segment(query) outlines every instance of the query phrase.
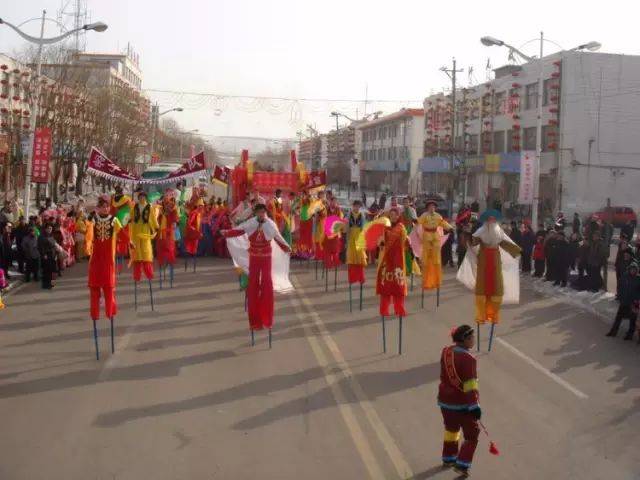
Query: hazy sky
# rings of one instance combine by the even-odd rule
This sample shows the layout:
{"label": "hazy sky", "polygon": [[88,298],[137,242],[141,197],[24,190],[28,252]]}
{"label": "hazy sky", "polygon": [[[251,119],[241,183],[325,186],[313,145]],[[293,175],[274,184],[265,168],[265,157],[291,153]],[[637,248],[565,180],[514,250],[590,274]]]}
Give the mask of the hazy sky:
{"label": "hazy sky", "polygon": [[[520,46],[544,30],[546,36],[567,49],[594,39],[602,42],[604,52],[640,54],[640,44],[629,41],[636,28],[634,15],[624,15],[611,1],[605,9],[601,3],[594,9],[585,2],[539,0],[535,2],[497,1],[462,1],[454,2],[325,0],[321,2],[278,0],[154,0],[86,0],[93,21],[102,20],[110,26],[106,33],[88,33],[87,51],[111,52],[124,50],[129,41],[141,57],[145,88],[236,95],[361,100],[357,103],[272,101],[258,102],[148,93],[164,107],[183,106],[186,110],[174,116],[184,127],[206,134],[269,137],[291,137],[308,123],[324,132],[336,124],[329,114],[334,108],[352,116],[363,111],[366,84],[369,99],[419,100],[450,83],[439,67],[450,64],[454,55],[465,72],[459,75],[462,85],[468,84],[467,68],[473,66],[476,80],[486,80],[485,66],[490,56],[493,67],[506,63],[507,49],[483,47],[478,37],[489,34]],[[2,1],[0,16],[15,24],[39,15],[44,7],[54,19],[61,0],[25,0],[18,2]],[[6,27],[0,26],[0,51],[10,53],[22,45],[21,39]],[[402,104],[369,104],[368,109],[392,111]],[[31,22],[23,28],[36,35],[38,22]],[[527,53],[536,55],[537,47],[533,42],[524,48]],[[58,33],[53,22],[47,32]],[[547,43],[547,53],[558,49]]]}

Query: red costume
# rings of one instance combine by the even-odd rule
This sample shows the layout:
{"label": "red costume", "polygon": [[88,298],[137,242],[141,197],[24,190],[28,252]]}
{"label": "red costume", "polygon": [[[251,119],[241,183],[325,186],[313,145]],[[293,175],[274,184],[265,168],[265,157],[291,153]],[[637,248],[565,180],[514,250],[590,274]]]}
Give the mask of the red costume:
{"label": "red costume", "polygon": [[398,221],[390,227],[386,227],[383,238],[383,248],[380,254],[381,256],[377,272],[376,292],[380,297],[380,314],[385,317],[390,315],[389,309],[391,301],[393,300],[395,313],[398,317],[407,315],[404,305],[404,299],[407,294],[407,288],[405,268],[406,268],[404,254],[407,235],[406,231],[402,223]]}
{"label": "red costume", "polygon": [[310,258],[313,253],[314,244],[313,235],[313,216],[311,211],[311,199],[306,195],[302,200],[300,208],[298,235],[296,250],[296,253],[303,258]]}
{"label": "red costume", "polygon": [[176,225],[179,221],[179,214],[175,202],[167,201],[163,203],[159,213],[158,221],[159,225],[159,231],[156,240],[156,254],[157,260],[160,266],[167,264],[174,265],[176,257],[175,232]]}
{"label": "red costume", "polygon": [[[325,268],[329,269],[338,267],[340,264],[340,255],[342,243],[341,233],[335,233],[324,231],[324,239],[322,244],[322,248],[324,253],[324,260]],[[333,206],[328,209],[327,216],[336,216],[343,219],[343,214],[339,207]]]}
{"label": "red costume", "polygon": [[95,221],[94,229],[93,252],[90,258],[88,268],[88,285],[90,289],[90,309],[91,317],[94,321],[99,319],[99,307],[101,290],[105,300],[105,313],[107,318],[111,318],[117,314],[117,306],[115,296],[115,286],[116,282],[115,267],[116,237],[121,227],[119,220],[111,215],[104,216],[98,215]]}
{"label": "red costume", "polygon": [[284,251],[290,251],[289,246],[278,230],[277,226],[271,219],[267,218],[261,223],[257,218],[252,218],[234,229],[226,231],[225,237],[241,236],[246,233],[249,240],[249,281],[247,289],[248,313],[251,330],[259,330],[263,328],[271,328],[273,323],[274,303],[274,298],[272,278],[272,255],[271,242],[272,238]]}
{"label": "red costume", "polygon": [[[461,346],[455,345],[443,348],[441,359],[441,373],[438,397],[438,403],[443,416],[445,429],[443,447],[443,462],[450,464],[454,463],[466,469],[470,468],[474,453],[477,445],[479,432],[477,417],[474,412],[480,412],[477,375],[476,370],[476,359],[469,351]],[[461,428],[464,435],[464,441],[459,451],[459,441]]]}
{"label": "red costume", "polygon": [[201,238],[202,238],[201,227],[202,210],[200,206],[199,206],[191,210],[188,217],[185,232],[184,248],[186,252],[193,256],[197,254],[198,245]]}

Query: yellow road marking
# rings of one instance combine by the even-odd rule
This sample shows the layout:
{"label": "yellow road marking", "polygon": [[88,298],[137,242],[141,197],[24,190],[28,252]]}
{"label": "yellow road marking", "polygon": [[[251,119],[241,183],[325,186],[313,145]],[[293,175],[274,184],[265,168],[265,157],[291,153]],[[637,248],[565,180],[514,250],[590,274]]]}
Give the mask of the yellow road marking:
{"label": "yellow road marking", "polygon": [[320,336],[331,353],[340,370],[341,370],[364,412],[367,419],[391,460],[400,478],[412,478],[414,475],[410,466],[372,404],[367,397],[346,361],[334,339],[328,331],[324,323],[318,314],[314,309],[309,299],[306,295],[304,288],[300,285],[295,276],[293,275],[296,291],[314,323],[318,329]]}
{"label": "yellow road marking", "polygon": [[372,480],[385,480],[385,477],[369,443],[356,418],[353,409],[351,405],[345,397],[339,385],[339,378],[329,368],[329,360],[322,349],[318,340],[309,326],[304,320],[304,316],[301,303],[295,298],[291,298],[290,300],[296,311],[305,332],[305,336],[315,356],[318,363],[323,370],[325,379],[336,401],[337,405],[354,443]]}

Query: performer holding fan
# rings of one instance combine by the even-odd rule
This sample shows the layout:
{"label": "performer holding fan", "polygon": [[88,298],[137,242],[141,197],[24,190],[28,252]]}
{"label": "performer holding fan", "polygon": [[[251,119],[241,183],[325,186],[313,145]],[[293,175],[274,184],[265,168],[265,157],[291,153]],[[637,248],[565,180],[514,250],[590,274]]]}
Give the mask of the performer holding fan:
{"label": "performer holding fan", "polygon": [[[289,246],[280,233],[274,221],[268,218],[266,206],[258,203],[254,208],[255,216],[231,230],[224,230],[220,232],[228,239],[227,244],[237,266],[244,264],[242,248],[246,248],[246,244],[232,241],[234,237],[239,237],[246,234],[248,238],[248,269],[249,281],[247,289],[248,305],[248,313],[251,332],[252,344],[254,343],[254,330],[269,329],[269,342],[271,346],[271,329],[273,324],[274,306],[274,284],[272,276],[272,239],[286,254],[291,251]],[[285,269],[288,275],[288,261]]]}

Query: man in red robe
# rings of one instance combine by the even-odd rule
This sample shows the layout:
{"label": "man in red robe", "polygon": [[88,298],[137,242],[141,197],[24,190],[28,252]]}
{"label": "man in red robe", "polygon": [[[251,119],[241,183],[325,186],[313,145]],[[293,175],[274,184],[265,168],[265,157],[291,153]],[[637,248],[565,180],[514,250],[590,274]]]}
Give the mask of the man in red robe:
{"label": "man in red robe", "polygon": [[96,354],[99,359],[96,324],[100,316],[100,297],[102,292],[105,305],[105,316],[110,319],[112,326],[112,351],[113,349],[113,318],[117,312],[117,307],[115,295],[116,277],[115,265],[116,239],[121,227],[119,220],[110,214],[110,205],[106,199],[99,199],[98,204],[98,213],[95,218],[94,228],[93,251],[89,261],[88,270],[88,284],[90,291],[90,314],[94,324],[94,332],[96,344]]}
{"label": "man in red robe", "polygon": [[381,244],[381,256],[377,271],[376,292],[380,297],[380,314],[385,317],[390,315],[390,305],[393,300],[395,314],[401,318],[407,315],[404,304],[404,300],[407,294],[405,254],[405,245],[407,237],[406,229],[400,220],[400,213],[398,208],[392,208],[387,212],[392,226],[386,227]]}
{"label": "man in red robe", "polygon": [[174,267],[176,256],[175,230],[179,220],[179,212],[175,200],[175,196],[171,190],[167,190],[158,210],[158,218],[159,230],[155,241],[156,245],[156,258],[161,269],[168,264],[170,273],[170,281],[173,285]]}
{"label": "man in red robe", "polygon": [[[452,338],[455,344],[444,348],[441,355],[441,372],[438,399],[438,403],[443,417],[445,430],[444,435],[442,458],[444,467],[453,467],[460,475],[468,476],[477,444],[480,429],[478,423],[482,414],[479,404],[479,398],[476,359],[470,352],[475,343],[474,329],[467,325],[463,325],[452,331]],[[460,429],[464,435],[464,442],[459,449]]]}
{"label": "man in red robe", "polygon": [[195,202],[190,211],[188,217],[185,232],[185,239],[184,244],[186,252],[192,256],[196,256],[199,242],[202,237],[201,228],[201,222],[204,203],[202,199],[198,198]]}
{"label": "man in red robe", "polygon": [[249,281],[247,289],[248,313],[251,330],[271,329],[273,324],[274,302],[274,293],[272,279],[272,257],[271,240],[274,240],[283,251],[290,252],[290,247],[280,233],[274,221],[268,218],[265,204],[257,204],[254,208],[255,216],[233,229],[220,232],[226,237],[233,237],[247,234],[249,241]]}
{"label": "man in red robe", "polygon": [[[342,234],[339,232],[331,232],[325,231],[322,248],[324,252],[324,263],[326,269],[337,268],[340,264],[340,254],[342,247]],[[327,216],[336,216],[342,219],[344,216],[337,200],[338,199],[332,198],[327,209]]]}

